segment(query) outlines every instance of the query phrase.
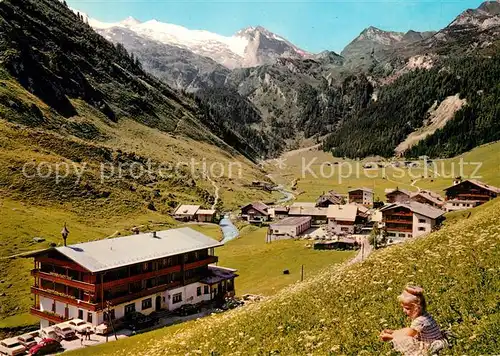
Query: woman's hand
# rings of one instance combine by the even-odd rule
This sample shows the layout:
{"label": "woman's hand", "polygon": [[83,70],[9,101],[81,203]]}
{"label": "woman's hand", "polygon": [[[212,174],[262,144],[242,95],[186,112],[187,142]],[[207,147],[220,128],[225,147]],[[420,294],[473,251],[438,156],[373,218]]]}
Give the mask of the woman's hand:
{"label": "woman's hand", "polygon": [[382,331],[379,336],[380,339],[385,342],[390,341],[393,339],[393,334],[392,336],[393,331],[388,329],[383,331]]}

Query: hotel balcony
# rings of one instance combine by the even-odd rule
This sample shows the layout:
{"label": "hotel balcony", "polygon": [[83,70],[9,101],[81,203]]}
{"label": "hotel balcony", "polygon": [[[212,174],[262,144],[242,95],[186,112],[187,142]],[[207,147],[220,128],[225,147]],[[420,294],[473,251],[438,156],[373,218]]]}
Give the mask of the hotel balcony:
{"label": "hotel balcony", "polygon": [[196,268],[208,265],[214,263],[218,262],[218,257],[216,256],[208,256],[207,258],[202,260],[189,263],[186,263],[184,267],[185,270],[195,269]]}
{"label": "hotel balcony", "polygon": [[37,269],[33,269],[31,272],[31,275],[36,278],[39,278],[44,280],[59,283],[71,287],[81,289],[81,290],[95,294],[96,292],[96,286],[93,284],[75,280],[67,277],[63,275],[56,274],[43,272]]}
{"label": "hotel balcony", "polygon": [[[182,268],[182,265],[174,265],[176,266],[171,266],[154,271],[146,272],[115,280],[107,282],[105,282],[103,288],[106,290],[119,286],[153,278],[178,272],[181,272]],[[184,264],[184,270],[189,270],[208,265],[209,264],[218,262],[218,256],[209,256],[202,260]],[[98,281],[97,287],[100,291],[101,286]]]}
{"label": "hotel balcony", "polygon": [[386,228],[388,232],[401,232],[412,233],[413,231],[413,229],[412,228],[408,228],[398,227],[387,226]]}
{"label": "hotel balcony", "polygon": [[411,220],[406,220],[392,219],[388,218],[390,219],[383,219],[383,222],[386,223],[403,224],[408,225],[412,225],[413,223],[413,219]]}
{"label": "hotel balcony", "polygon": [[89,302],[82,301],[68,295],[63,294],[52,290],[38,288],[40,287],[33,286],[31,289],[31,293],[57,301],[75,306],[79,306],[87,310],[96,311],[98,305],[97,303]]}
{"label": "hotel balcony", "polygon": [[30,310],[30,314],[50,321],[57,324],[65,321],[64,317],[58,315],[54,313],[50,313],[45,311],[43,311],[37,308],[31,307]]}
{"label": "hotel balcony", "polygon": [[162,285],[151,288],[146,289],[133,293],[127,293],[122,296],[116,297],[110,299],[106,299],[106,301],[110,301],[112,305],[116,306],[117,305],[122,304],[127,302],[154,294],[160,292],[180,286],[181,282],[177,281],[164,285]]}
{"label": "hotel balcony", "polygon": [[[115,280],[107,282],[105,282],[103,288],[106,290],[122,285],[137,282],[148,279],[170,274],[170,273],[181,272],[181,265],[177,265],[173,266],[157,270],[157,271],[146,272],[128,277]],[[101,288],[99,283],[98,287]]]}

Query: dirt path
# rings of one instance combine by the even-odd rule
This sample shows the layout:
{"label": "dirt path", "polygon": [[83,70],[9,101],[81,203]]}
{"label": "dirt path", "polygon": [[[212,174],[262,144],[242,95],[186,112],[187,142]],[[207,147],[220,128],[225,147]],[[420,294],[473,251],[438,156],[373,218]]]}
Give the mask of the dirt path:
{"label": "dirt path", "polygon": [[213,210],[215,210],[217,203],[218,205],[219,197],[219,187],[212,179],[209,174],[205,171],[204,174],[207,179],[212,185],[214,188],[214,193],[215,199],[213,204],[211,208]]}
{"label": "dirt path", "polygon": [[421,190],[421,188],[417,186],[416,187],[416,183],[420,180],[418,178],[417,180],[413,180],[413,182],[411,184],[412,187],[414,187],[418,189],[418,192],[422,191]]}
{"label": "dirt path", "polygon": [[347,262],[347,265],[351,265],[360,262],[364,261],[373,251],[373,246],[369,244],[368,240],[364,237],[361,243],[361,247],[357,255],[352,259]]}

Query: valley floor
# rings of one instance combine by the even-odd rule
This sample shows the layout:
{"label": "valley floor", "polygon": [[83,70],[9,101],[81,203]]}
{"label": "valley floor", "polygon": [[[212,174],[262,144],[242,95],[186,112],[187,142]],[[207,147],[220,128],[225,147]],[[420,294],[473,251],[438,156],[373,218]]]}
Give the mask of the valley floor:
{"label": "valley floor", "polygon": [[498,262],[500,255],[500,199],[475,209],[470,217],[462,212],[453,214],[451,223],[431,235],[375,252],[366,260],[359,264],[329,267],[314,277],[285,289],[273,297],[229,312],[141,335],[125,340],[75,352],[74,355],[150,355],[163,354],[176,355],[215,354],[219,355],[242,354],[322,355],[327,354],[390,354],[390,345],[379,342],[378,335],[382,329],[402,327],[409,324],[395,299],[407,283],[422,285],[426,291],[429,311],[443,328],[453,333],[451,354],[498,354],[498,336],[500,332],[500,315],[498,307],[498,293],[500,289]]}

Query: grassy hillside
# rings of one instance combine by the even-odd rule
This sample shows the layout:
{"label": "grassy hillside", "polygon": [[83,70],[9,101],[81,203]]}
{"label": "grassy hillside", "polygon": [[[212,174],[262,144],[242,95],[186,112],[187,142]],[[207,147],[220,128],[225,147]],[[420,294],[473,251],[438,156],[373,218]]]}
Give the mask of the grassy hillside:
{"label": "grassy hillside", "polygon": [[226,355],[231,354],[280,354],[284,355],[327,354],[388,354],[391,346],[378,341],[378,335],[381,329],[402,327],[409,324],[395,298],[407,283],[417,283],[426,289],[429,310],[443,328],[451,330],[455,336],[450,354],[493,354],[498,352],[498,336],[500,332],[500,303],[498,296],[500,289],[500,272],[498,268],[500,233],[500,199],[477,208],[475,215],[467,219],[457,219],[456,223],[426,237],[401,245],[378,251],[361,264],[327,269],[315,278],[295,285],[262,302],[223,314],[137,336],[118,342],[74,352],[73,355],[144,355],[167,354],[171,355],[204,354]]}

